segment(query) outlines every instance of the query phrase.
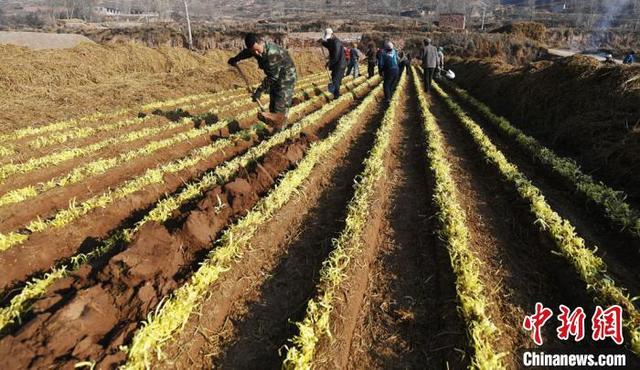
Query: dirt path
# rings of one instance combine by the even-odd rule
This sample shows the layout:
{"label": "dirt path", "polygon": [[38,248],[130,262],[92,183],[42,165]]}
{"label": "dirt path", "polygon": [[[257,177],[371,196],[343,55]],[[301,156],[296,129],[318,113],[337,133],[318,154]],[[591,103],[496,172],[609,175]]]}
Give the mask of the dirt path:
{"label": "dirt path", "polygon": [[293,322],[303,317],[308,299],[314,294],[321,263],[330,251],[331,241],[342,229],[346,212],[346,205],[353,193],[353,179],[362,169],[362,163],[373,143],[374,133],[380,122],[380,111],[375,111],[360,119],[359,127],[354,128],[350,142],[343,144],[315,169],[306,186],[304,195],[294,199],[275,215],[270,222],[264,225],[253,242],[253,250],[242,257],[242,261],[212,289],[212,296],[206,300],[201,312],[205,314],[194,317],[176,345],[168,350],[170,360],[165,367],[189,368],[213,366],[217,368],[280,368],[279,350],[296,330]]}
{"label": "dirt path", "polygon": [[455,368],[464,367],[465,359],[455,350],[465,348],[464,328],[456,313],[454,280],[447,254],[434,232],[437,227],[431,200],[431,180],[428,172],[423,139],[415,94],[410,83],[409,91],[402,100],[397,119],[397,132],[392,143],[393,151],[389,169],[390,196],[382,226],[378,253],[371,267],[366,295],[350,351],[348,369],[416,368]]}
{"label": "dirt path", "polygon": [[[578,280],[573,268],[562,259],[553,254],[555,247],[547,235],[539,231],[525,203],[520,200],[510,184],[502,182],[496,169],[485,161],[468,134],[438,99],[430,99],[431,108],[444,135],[447,149],[447,158],[451,164],[470,232],[470,247],[482,263],[480,271],[489,303],[489,315],[500,331],[500,335],[496,339],[496,351],[508,353],[504,361],[508,368],[520,368],[518,349],[535,347],[521,327],[525,315],[531,313],[536,302],[541,302],[557,311],[560,303],[573,308],[583,306],[588,318],[592,314],[594,305],[582,282]],[[554,325],[544,326],[545,348],[576,350],[576,343],[558,341]],[[593,342],[589,341],[577,345],[593,347]]]}

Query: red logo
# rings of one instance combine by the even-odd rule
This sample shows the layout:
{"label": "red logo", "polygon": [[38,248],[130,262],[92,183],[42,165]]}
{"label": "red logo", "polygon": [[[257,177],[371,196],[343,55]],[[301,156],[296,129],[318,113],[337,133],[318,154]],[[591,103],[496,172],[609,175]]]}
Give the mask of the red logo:
{"label": "red logo", "polygon": [[543,344],[541,329],[544,325],[553,315],[552,310],[544,307],[542,303],[538,302],[535,306],[535,312],[533,315],[525,317],[523,324],[524,329],[528,331],[532,331],[532,338],[537,345],[539,346]]}
{"label": "red logo", "polygon": [[[623,344],[624,340],[622,330],[622,308],[618,304],[605,309],[597,305],[591,320],[592,322],[592,339],[595,341],[601,341],[609,338],[619,345]],[[569,340],[571,336],[576,343],[585,338],[585,321],[586,315],[582,307],[578,307],[572,311],[570,308],[564,305],[559,306],[561,313],[556,317],[561,324],[556,328],[557,336],[560,340]],[[527,331],[532,331],[531,336],[535,344],[539,346],[543,345],[542,328],[553,315],[553,311],[539,302],[535,304],[535,312],[531,315],[525,317],[523,323],[523,328]]]}
{"label": "red logo", "polygon": [[575,336],[574,341],[579,342],[585,337],[584,322],[586,315],[581,307],[576,308],[573,312],[566,306],[560,305],[561,314],[558,315],[558,320],[562,323],[557,329],[557,335],[560,340],[568,340],[570,336]]}
{"label": "red logo", "polygon": [[623,343],[622,328],[622,307],[615,305],[603,310],[601,306],[596,306],[595,312],[592,318],[592,339],[595,341],[605,340],[607,338],[611,338],[615,343],[619,345]]}

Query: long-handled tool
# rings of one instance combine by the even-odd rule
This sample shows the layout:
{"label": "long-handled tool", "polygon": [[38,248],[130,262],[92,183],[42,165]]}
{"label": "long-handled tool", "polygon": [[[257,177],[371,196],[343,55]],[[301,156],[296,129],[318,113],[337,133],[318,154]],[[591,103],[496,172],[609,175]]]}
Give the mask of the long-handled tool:
{"label": "long-handled tool", "polygon": [[[248,79],[241,68],[236,64],[235,66],[245,83],[248,91],[252,96],[254,92],[251,88],[251,86]],[[265,109],[259,99],[256,99],[257,105],[258,103],[259,109],[263,112],[265,112]]]}
{"label": "long-handled tool", "polygon": [[329,80],[328,86],[327,86],[329,93],[334,94],[335,94],[335,87],[333,82],[333,78],[330,70],[328,69],[326,69],[328,74]]}
{"label": "long-handled tool", "polygon": [[[325,66],[325,70],[327,71],[329,78],[329,82],[327,87],[329,92],[329,93],[334,94],[335,92],[332,75],[331,74],[330,70]],[[320,46],[321,51],[323,55],[323,58],[326,58],[326,55],[323,46]]]}

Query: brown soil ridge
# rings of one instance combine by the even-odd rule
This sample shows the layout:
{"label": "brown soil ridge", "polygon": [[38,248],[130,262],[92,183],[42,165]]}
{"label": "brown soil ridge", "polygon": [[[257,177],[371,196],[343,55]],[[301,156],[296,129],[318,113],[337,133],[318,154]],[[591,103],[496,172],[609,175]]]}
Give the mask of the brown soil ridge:
{"label": "brown soil ridge", "polygon": [[[572,308],[583,307],[588,317],[593,314],[595,305],[572,267],[565,260],[554,255],[555,245],[547,233],[539,230],[529,210],[529,204],[520,198],[511,184],[503,182],[496,168],[487,162],[469,135],[439,99],[430,99],[432,111],[443,134],[447,155],[457,187],[460,202],[466,214],[470,240],[469,245],[473,253],[480,261],[480,278],[484,285],[488,306],[487,313],[500,332],[500,336],[496,337],[495,350],[507,354],[503,361],[508,368],[522,368],[521,357],[517,350],[536,347],[529,336],[521,327],[524,316],[533,313],[536,302],[540,302],[556,311],[561,303]],[[578,348],[591,349],[608,347],[610,343],[585,341],[579,342],[557,340],[555,325],[548,325],[543,328],[544,345],[536,348],[543,350],[557,350],[574,351]]]}
{"label": "brown soil ridge", "polygon": [[[383,210],[387,206],[390,182],[388,176],[384,175],[374,186],[375,190],[370,203],[370,212],[368,222],[361,234],[363,248],[358,255],[352,256],[353,260],[345,273],[347,277],[340,286],[336,296],[330,316],[330,322],[331,340],[324,335],[319,341],[314,357],[314,364],[319,369],[343,369],[347,362],[357,319],[360,313],[368,280],[369,268],[375,257],[380,239],[380,232],[383,220]],[[391,149],[387,149],[384,155],[384,168],[388,170],[391,157]]]}
{"label": "brown soil ridge", "polygon": [[[166,194],[175,192],[183,186],[186,181],[199,177],[212,168],[235,156],[244,152],[258,141],[258,137],[253,136],[248,140],[237,141],[234,145],[191,168],[164,177],[164,182],[160,184],[154,184],[124,199],[117,201],[105,208],[96,209],[86,216],[74,222],[69,226],[32,235],[27,242],[0,253],[0,264],[6,266],[6,273],[0,276],[0,290],[4,291],[11,285],[24,280],[31,275],[47,269],[58,261],[68,258],[77,251],[90,249],[116,229],[134,223],[137,218],[136,213],[149,207]],[[56,240],[55,246],[50,242]]]}
{"label": "brown soil ridge", "polygon": [[[230,102],[225,102],[221,104],[214,103],[193,109],[181,111],[181,107],[167,110],[157,110],[151,113],[135,112],[107,119],[103,119],[70,129],[71,130],[78,128],[94,128],[105,125],[112,124],[144,117],[148,118],[144,121],[140,122],[116,129],[105,131],[101,131],[95,132],[87,137],[72,139],[62,143],[54,143],[41,148],[33,148],[28,145],[34,138],[28,137],[17,140],[11,143],[11,147],[15,148],[16,153],[5,159],[0,160],[2,164],[10,162],[15,163],[24,163],[31,159],[45,156],[70,148],[82,148],[113,137],[122,136],[132,132],[147,128],[151,128],[165,124],[171,121],[177,122],[183,117],[193,117],[203,113],[213,108],[220,108],[219,110],[224,113],[225,117],[230,116],[251,104],[247,103],[242,107],[236,108],[228,107]],[[209,122],[217,121],[218,117],[211,116]],[[186,130],[192,127],[188,125],[185,125]],[[129,143],[122,143],[128,146]]]}
{"label": "brown soil ridge", "polygon": [[456,82],[491,107],[495,112],[508,118],[511,123],[559,154],[576,160],[586,172],[616,189],[624,190],[634,204],[640,204],[640,146],[640,116],[638,108],[640,100],[640,79],[636,78],[640,72],[640,64],[607,66],[587,56],[577,55],[552,62],[543,61],[517,67],[491,60],[454,60],[448,64],[457,74]]}
{"label": "brown soil ridge", "polygon": [[[234,121],[217,132],[201,135],[195,138],[183,141],[172,146],[160,150],[150,155],[111,169],[103,174],[93,177],[81,182],[60,188],[53,189],[29,200],[0,208],[0,218],[2,225],[0,232],[12,231],[26,224],[37,217],[47,219],[60,209],[66,208],[71,200],[79,203],[110,188],[117,186],[126,180],[142,174],[146,170],[156,166],[160,163],[164,163],[184,157],[194,150],[205,146],[218,139],[245,128],[256,122],[256,117],[249,117],[240,121]],[[217,122],[217,118],[209,117],[202,118],[198,117],[199,111],[181,113],[187,116],[195,116],[195,120],[193,126],[198,127],[205,124],[212,124]],[[93,156],[83,158],[72,161],[80,165],[95,160]],[[240,108],[230,110],[230,116],[256,103],[252,103]],[[21,182],[35,183],[32,176],[24,176]],[[317,108],[320,103],[312,105],[301,114],[306,114]],[[185,129],[181,129],[179,132],[187,131],[193,127],[186,125]],[[122,151],[128,151],[137,146],[132,145]],[[292,115],[290,119],[294,120],[301,116]],[[59,172],[58,168],[52,170]],[[59,167],[67,167],[65,164]],[[49,173],[46,169],[42,171]],[[0,189],[4,186],[0,185]]]}
{"label": "brown soil ridge", "polygon": [[[238,107],[229,106],[233,102],[227,102],[220,105],[213,103],[208,106],[192,108],[184,111],[179,108],[169,110],[157,110],[151,113],[151,117],[145,122],[122,129],[92,136],[36,150],[20,147],[20,142],[28,139],[23,139],[16,144],[18,153],[4,162],[22,163],[34,158],[42,157],[71,148],[83,148],[104,140],[147,128],[151,128],[173,122],[178,122],[184,117],[195,119],[194,123],[178,126],[152,136],[144,137],[134,141],[119,143],[113,146],[106,147],[94,153],[64,161],[55,166],[51,166],[28,173],[28,176],[13,175],[0,182],[0,195],[13,189],[43,182],[68,171],[76,167],[90,162],[98,158],[106,158],[127,152],[132,148],[140,147],[152,142],[162,140],[198,127],[202,125],[215,123],[223,119],[234,120],[235,116],[256,107],[256,103],[250,101]],[[311,94],[307,94],[301,99],[294,99],[294,105],[322,94],[323,90],[319,88]],[[218,115],[208,113],[210,108],[219,108]],[[253,117],[242,119],[241,123],[246,123],[254,121]],[[139,113],[140,116],[150,114],[144,113]],[[116,118],[113,122],[121,120]],[[204,136],[193,140],[202,139]]]}
{"label": "brown soil ridge", "polygon": [[[90,249],[107,236],[116,228],[130,225],[137,221],[143,210],[151,206],[163,195],[177,191],[187,181],[201,176],[206,171],[231,158],[245,151],[261,139],[255,135],[245,139],[236,141],[232,147],[227,148],[190,169],[166,176],[163,184],[154,184],[122,200],[116,202],[105,208],[98,209],[69,226],[33,235],[27,242],[0,253],[0,264],[7,266],[0,277],[0,291],[4,291],[33,275],[49,268],[58,261],[68,258],[79,250],[86,250]],[[292,115],[289,119],[293,122],[325,104],[325,99],[321,99],[297,116]],[[321,124],[342,110],[345,106],[337,108],[318,121],[317,125]],[[51,245],[51,240],[64,241],[56,244],[54,250]],[[249,122],[240,124],[245,127],[256,121],[253,117]],[[229,132],[221,132],[222,136],[228,136]],[[94,222],[98,219],[102,222]]]}
{"label": "brown soil ridge", "polygon": [[[21,368],[29,367],[70,366],[87,358],[97,361],[99,367],[111,368],[125,359],[125,353],[118,348],[130,340],[138,324],[159,301],[186,280],[218,233],[253,206],[274,184],[279,175],[303,157],[310,142],[318,139],[314,134],[304,134],[299,138],[281,145],[269,151],[258,164],[249,168],[232,182],[214,188],[205,193],[204,198],[183,213],[179,212],[163,226],[156,223],[145,224],[124,251],[114,255],[103,268],[94,269],[87,265],[71,276],[55,283],[48,295],[34,303],[34,318],[16,332],[0,340],[0,353],[5,354],[20,352],[26,348],[28,352],[25,356],[0,356],[7,359],[5,365]],[[335,119],[351,105],[346,103],[333,110],[322,121],[323,125]],[[27,357],[29,361],[15,362]]]}
{"label": "brown soil ridge", "polygon": [[426,149],[420,123],[421,119],[417,111],[418,104],[414,90],[411,86],[409,93],[399,107],[398,126],[392,142],[392,153],[388,177],[390,181],[389,201],[384,211],[380,240],[377,254],[370,267],[369,281],[351,345],[346,369],[387,369],[391,368],[414,369],[423,368],[438,369],[467,367],[467,359],[456,350],[467,348],[463,321],[457,316],[455,281],[447,253],[436,232],[438,225],[433,216],[435,209],[431,201],[434,178],[427,171]]}
{"label": "brown soil ridge", "polygon": [[[42,148],[28,148],[28,143],[35,139],[32,135],[11,142],[11,146],[18,152],[6,158],[0,158],[0,164],[11,162],[20,163],[34,157],[40,157],[70,147],[84,147],[105,139],[145,128],[157,126],[167,122],[163,117],[176,122],[184,117],[193,118],[200,122],[203,118],[209,123],[214,123],[223,119],[232,119],[237,115],[255,107],[256,103],[249,101],[240,106],[232,106],[235,101],[247,97],[249,93],[245,92],[234,99],[204,104],[207,99],[198,99],[185,105],[197,104],[194,108],[184,109],[184,105],[178,105],[171,108],[157,109],[150,112],[145,112],[141,110],[136,110],[110,118],[102,118],[73,128],[95,128],[107,124],[111,124],[136,118],[152,116],[146,121],[131,125],[117,130],[98,132],[84,138],[70,140],[59,144],[52,144]],[[320,95],[319,90],[305,97]],[[213,109],[218,114],[208,114]],[[294,105],[301,100],[294,99]],[[297,87],[295,93],[302,92]]]}
{"label": "brown soil ridge", "polygon": [[[186,124],[176,126],[153,135],[144,137],[133,141],[123,142],[117,145],[105,147],[89,155],[82,156],[61,162],[55,165],[46,167],[23,174],[14,174],[3,180],[0,184],[0,193],[4,194],[11,190],[43,182],[60,175],[68,172],[79,166],[89,163],[99,158],[107,158],[114,157],[123,153],[130,151],[132,147],[141,147],[153,142],[169,138],[179,133],[184,132],[192,128],[192,125]],[[170,122],[163,118],[157,120],[157,125],[162,125]],[[0,231],[4,232],[5,226],[3,223]]]}
{"label": "brown soil ridge", "polygon": [[377,110],[360,117],[346,138],[318,164],[304,185],[304,193],[296,196],[265,224],[261,226],[251,242],[252,249],[243,254],[242,260],[216,283],[200,310],[204,314],[192,316],[186,328],[174,343],[164,351],[168,359],[165,363],[153,365],[157,368],[232,368],[236,369],[277,368],[281,366],[281,348],[296,329],[294,322],[304,317],[306,304],[314,292],[322,262],[330,252],[331,240],[343,227],[347,204],[353,193],[353,179],[363,168],[363,162],[373,142],[375,129],[379,126],[381,112]]}
{"label": "brown soil ridge", "polygon": [[574,184],[569,182],[564,178],[556,174],[547,166],[540,163],[523,150],[517,143],[497,130],[491,123],[486,121],[477,111],[466,105],[462,104],[469,116],[480,125],[485,133],[497,148],[502,151],[509,160],[517,166],[519,170],[537,186],[544,195],[545,199],[560,216],[570,221],[575,228],[577,234],[584,238],[588,246],[596,247],[596,254],[604,260],[608,268],[608,273],[623,286],[629,290],[630,296],[634,297],[640,295],[640,272],[637,268],[640,255],[640,239],[615,226],[605,217],[603,209],[576,191]]}
{"label": "brown soil ridge", "polygon": [[[72,147],[76,148],[88,146],[95,143],[117,135],[123,135],[146,128],[150,128],[164,124],[169,122],[161,117],[150,117],[146,121],[138,122],[116,130],[106,131],[94,133],[87,137],[69,140],[63,143],[53,143],[41,148],[37,148],[29,146],[31,141],[38,139],[33,137],[27,137],[14,141],[10,144],[15,150],[16,153],[8,157],[2,159],[1,163],[24,163],[31,159],[45,156]],[[100,120],[69,129],[71,131],[77,128],[89,128],[112,124],[136,118],[135,114],[124,115],[106,120]],[[49,134],[42,134],[46,137]],[[57,134],[62,132],[54,132]]]}
{"label": "brown soil ridge", "polygon": [[[60,280],[52,286],[48,295],[34,304],[33,309],[35,316],[27,326],[31,330],[21,330],[0,340],[0,351],[7,360],[3,367],[64,367],[86,359],[98,360],[101,367],[110,368],[115,363],[124,360],[125,354],[117,350],[131,338],[140,320],[168,294],[184,281],[184,277],[198,259],[198,255],[206,251],[217,234],[234,219],[246,212],[273,183],[276,177],[303,156],[308,140],[304,137],[274,150],[267,154],[259,166],[233,181],[208,191],[193,211],[183,215],[178,215],[171,228],[153,222],[144,225],[126,249],[112,257],[107,265],[96,272],[88,265],[70,277]],[[16,351],[16,346],[29,348],[29,362],[17,362],[8,354]]]}

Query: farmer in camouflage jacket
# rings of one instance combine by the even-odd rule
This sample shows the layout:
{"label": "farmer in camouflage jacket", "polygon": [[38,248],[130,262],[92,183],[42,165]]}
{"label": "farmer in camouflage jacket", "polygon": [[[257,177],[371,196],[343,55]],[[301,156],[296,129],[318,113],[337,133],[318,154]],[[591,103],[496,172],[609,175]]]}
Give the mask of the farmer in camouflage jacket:
{"label": "farmer in camouflage jacket", "polygon": [[288,110],[291,106],[297,75],[295,66],[288,52],[284,49],[274,43],[264,41],[261,36],[254,33],[248,33],[245,38],[246,49],[242,50],[239,54],[234,57],[229,59],[228,63],[234,67],[240,61],[251,57],[255,57],[258,63],[259,68],[265,72],[266,76],[262,83],[252,95],[252,100],[257,101],[263,93],[268,91],[270,95],[270,103],[269,112],[262,112],[258,115],[261,120],[277,129],[283,128],[286,124]]}

